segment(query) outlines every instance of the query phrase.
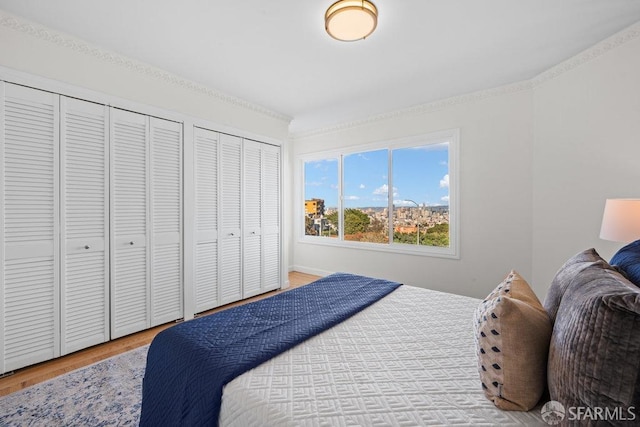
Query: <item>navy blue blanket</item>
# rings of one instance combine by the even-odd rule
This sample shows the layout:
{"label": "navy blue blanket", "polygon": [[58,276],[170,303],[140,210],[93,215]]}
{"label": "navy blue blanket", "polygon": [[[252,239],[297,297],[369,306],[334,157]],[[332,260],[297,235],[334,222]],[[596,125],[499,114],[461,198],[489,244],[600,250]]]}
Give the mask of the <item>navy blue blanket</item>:
{"label": "navy blue blanket", "polygon": [[401,284],[384,280],[342,273],[337,273],[321,279],[311,284],[259,301],[225,310],[218,313],[179,324],[159,333],[150,345],[144,379],[140,426],[217,426],[223,387],[239,375],[350,317],[395,290]]}

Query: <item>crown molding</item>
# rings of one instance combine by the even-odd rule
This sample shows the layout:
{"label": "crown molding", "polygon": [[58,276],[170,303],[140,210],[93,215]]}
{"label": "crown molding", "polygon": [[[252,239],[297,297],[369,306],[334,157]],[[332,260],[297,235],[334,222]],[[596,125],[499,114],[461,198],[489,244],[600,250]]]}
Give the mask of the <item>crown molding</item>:
{"label": "crown molding", "polygon": [[548,81],[556,78],[562,75],[594,60],[611,51],[633,40],[640,38],[640,21],[590,47],[574,56],[556,65],[534,77],[531,81],[535,88]]}
{"label": "crown molding", "polygon": [[27,20],[0,9],[0,26],[4,27],[59,46],[103,61],[162,81],[166,83],[214,98],[219,101],[256,112],[288,123],[292,118],[267,108],[221,92],[137,60],[100,48],[82,40]]}
{"label": "crown molding", "polygon": [[304,139],[320,135],[334,133],[348,129],[355,128],[392,119],[400,116],[432,112],[453,106],[476,102],[493,97],[535,88],[550,80],[554,79],[587,63],[633,40],[640,38],[640,21],[596,44],[576,55],[539,74],[531,79],[499,87],[444,99],[408,108],[372,116],[367,118],[339,124],[322,128],[290,134],[291,140]]}
{"label": "crown molding", "polygon": [[360,127],[393,119],[398,117],[428,113],[444,109],[449,107],[477,102],[490,98],[523,91],[531,89],[533,84],[528,79],[527,81],[519,82],[498,87],[465,94],[443,99],[428,103],[376,115],[365,118],[317,129],[290,134],[293,140],[300,139],[304,139],[320,135],[329,134],[349,129]]}
{"label": "crown molding", "polygon": [[[367,118],[355,120],[312,130],[290,133],[290,140],[304,139],[324,134],[328,134],[390,120],[401,116],[427,113],[453,106],[476,102],[493,97],[535,88],[585,64],[630,41],[640,38],[640,21],[613,35],[591,47],[539,74],[531,79],[499,87],[451,97],[407,108],[371,116]],[[285,122],[291,122],[290,117],[266,108],[218,91],[150,65],[95,46],[67,34],[62,33],[0,10],[0,26],[2,26],[101,60],[198,93],[206,95],[229,104],[248,109]]]}

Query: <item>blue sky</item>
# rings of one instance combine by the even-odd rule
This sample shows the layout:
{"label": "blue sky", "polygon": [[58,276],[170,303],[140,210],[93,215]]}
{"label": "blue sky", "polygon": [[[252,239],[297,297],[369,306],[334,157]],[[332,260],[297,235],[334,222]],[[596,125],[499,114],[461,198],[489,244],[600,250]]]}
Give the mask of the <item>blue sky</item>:
{"label": "blue sky", "polygon": [[[426,146],[393,150],[393,198],[395,206],[416,206],[406,200],[412,200],[421,205],[448,205],[449,187],[448,164],[448,144],[435,144]],[[387,194],[391,195],[388,183],[388,151],[384,149],[347,155],[344,159],[344,194],[346,207],[384,207],[388,205]],[[338,198],[338,158],[326,160],[305,162],[305,199],[317,198],[324,199],[326,207],[336,207]]]}

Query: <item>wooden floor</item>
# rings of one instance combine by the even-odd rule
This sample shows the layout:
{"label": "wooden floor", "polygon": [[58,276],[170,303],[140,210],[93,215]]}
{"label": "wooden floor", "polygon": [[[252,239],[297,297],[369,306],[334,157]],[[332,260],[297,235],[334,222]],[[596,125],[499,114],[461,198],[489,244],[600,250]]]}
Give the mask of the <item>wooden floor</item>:
{"label": "wooden floor", "polygon": [[[82,367],[150,343],[157,333],[175,324],[169,323],[86,349],[56,359],[18,370],[12,374],[0,379],[0,397]],[[290,289],[304,285],[318,279],[320,277],[298,272],[289,273]],[[257,300],[280,293],[287,290],[277,290],[245,300],[220,307],[201,314],[206,315],[238,305]]]}

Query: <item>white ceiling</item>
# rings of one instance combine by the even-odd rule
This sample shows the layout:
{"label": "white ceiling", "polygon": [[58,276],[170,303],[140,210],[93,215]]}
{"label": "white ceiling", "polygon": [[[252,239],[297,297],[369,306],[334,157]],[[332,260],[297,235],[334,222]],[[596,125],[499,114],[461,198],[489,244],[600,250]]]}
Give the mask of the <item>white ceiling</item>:
{"label": "white ceiling", "polygon": [[292,118],[290,131],[296,133],[327,127],[462,94],[528,79],[640,20],[640,0],[373,0],[379,10],[378,28],[368,39],[350,43],[338,42],[324,32],[324,13],[334,0],[226,0],[0,0],[0,8],[51,28],[74,36],[101,47],[147,63],[222,92],[257,104]]}

